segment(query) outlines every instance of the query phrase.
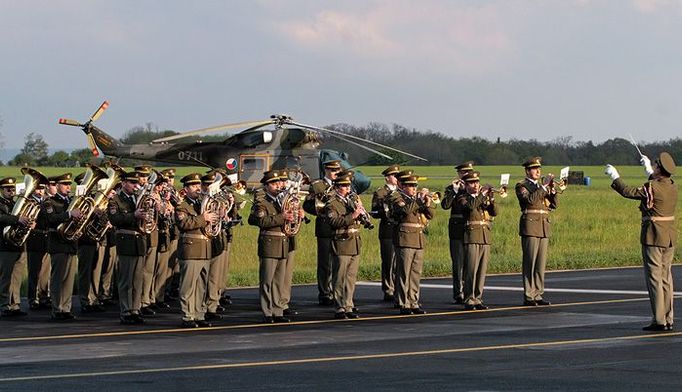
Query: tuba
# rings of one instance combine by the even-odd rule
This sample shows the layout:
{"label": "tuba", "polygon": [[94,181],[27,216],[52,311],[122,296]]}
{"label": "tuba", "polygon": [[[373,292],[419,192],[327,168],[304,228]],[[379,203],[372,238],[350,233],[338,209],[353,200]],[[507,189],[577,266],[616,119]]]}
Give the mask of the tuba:
{"label": "tuba", "polygon": [[208,191],[204,196],[201,206],[201,215],[209,211],[218,215],[219,219],[214,222],[208,224],[204,227],[201,230],[204,235],[209,238],[214,238],[218,236],[222,229],[222,222],[226,213],[227,213],[226,205],[227,199],[219,195],[220,191],[220,186],[222,182],[222,176],[220,173],[216,173],[215,180],[209,187]]}
{"label": "tuba", "polygon": [[300,214],[301,204],[301,197],[305,195],[300,189],[305,177],[302,172],[298,171],[289,182],[288,187],[278,194],[277,199],[279,199],[282,208],[282,212],[290,212],[296,215],[298,217],[292,221],[285,222],[283,230],[286,236],[291,237],[295,236],[300,231],[301,225],[304,220],[304,216]]}
{"label": "tuba", "polygon": [[152,171],[147,183],[141,188],[137,197],[136,209],[141,209],[144,213],[144,217],[138,220],[138,229],[141,233],[148,234],[152,233],[157,228],[158,208],[158,199],[153,194],[154,184],[156,181],[157,175],[156,171]]}
{"label": "tuba", "polygon": [[85,231],[86,226],[97,207],[99,196],[95,194],[96,186],[100,180],[108,178],[108,174],[95,165],[88,165],[85,176],[81,184],[85,186],[85,192],[83,195],[74,197],[67,209],[67,213],[77,208],[81,213],[81,217],[77,218],[72,218],[68,221],[60,224],[57,229],[64,240],[69,241],[77,241]]}
{"label": "tuba", "polygon": [[36,170],[31,168],[22,168],[21,171],[24,176],[24,180],[25,190],[23,195],[19,195],[13,208],[11,214],[18,217],[24,216],[30,221],[26,226],[20,225],[7,226],[3,230],[3,234],[4,240],[13,245],[19,247],[23,245],[31,231],[30,227],[37,218],[41,208],[40,204],[34,200],[29,198],[39,183],[48,183],[47,179],[43,174]]}
{"label": "tuba", "polygon": [[96,242],[100,242],[104,237],[107,231],[111,226],[106,213],[106,209],[109,201],[108,195],[114,188],[121,178],[123,171],[120,167],[113,163],[105,163],[107,177],[106,182],[101,188],[95,190],[96,195],[94,196],[95,207],[100,213],[93,214],[86,226],[85,233],[86,236]]}

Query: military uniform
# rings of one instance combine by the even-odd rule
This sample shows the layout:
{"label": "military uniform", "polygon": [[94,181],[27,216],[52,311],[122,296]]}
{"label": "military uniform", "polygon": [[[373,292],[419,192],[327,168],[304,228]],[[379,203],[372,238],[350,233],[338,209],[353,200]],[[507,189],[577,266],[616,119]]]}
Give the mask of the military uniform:
{"label": "military uniform", "polygon": [[[284,232],[283,228],[285,221],[280,200],[267,192],[264,196],[255,199],[248,220],[249,224],[260,228],[258,240],[258,254],[260,262],[259,269],[259,289],[261,308],[266,322],[289,321],[283,317],[282,292],[285,284],[286,266],[288,256],[290,252],[295,250],[295,244]],[[274,181],[279,181],[279,175],[277,171],[270,171],[265,173],[261,182],[265,184]]]}
{"label": "military uniform", "polygon": [[[58,226],[71,220],[70,214],[67,210],[71,201],[70,197],[58,193],[43,204],[47,217],[49,229],[49,241],[48,249],[51,259],[51,278],[50,285],[52,301],[52,318],[56,320],[68,320],[73,318],[71,313],[73,289],[77,268],[77,258],[78,246],[77,241],[68,241],[57,231]],[[56,179],[58,183],[71,184],[71,175],[68,173]]]}
{"label": "military uniform", "polygon": [[[206,304],[206,293],[208,281],[209,264],[212,256],[211,240],[202,233],[202,229],[208,225],[201,212],[202,198],[192,199],[187,196],[178,206],[175,213],[177,225],[180,231],[180,237],[177,251],[180,268],[180,302],[183,315],[183,326],[211,326],[205,322]],[[182,181],[185,186],[201,183],[200,176],[197,172],[183,177]]]}
{"label": "military uniform", "polygon": [[106,303],[112,301],[117,296],[116,281],[117,262],[118,260],[115,241],[115,229],[112,225],[106,232],[106,245],[102,268],[100,283],[99,299],[101,303]]}
{"label": "military uniform", "polygon": [[[142,296],[142,270],[147,249],[147,236],[139,231],[139,225],[138,220],[135,216],[137,202],[135,194],[129,194],[122,189],[109,201],[108,208],[109,219],[115,230],[115,237],[117,260],[116,264],[118,273],[116,278],[117,282],[119,299],[121,323],[126,324],[138,324],[143,322],[140,312]],[[138,177],[135,172],[125,174],[122,181],[139,182]]]}
{"label": "military uniform", "polygon": [[[395,292],[395,249],[393,243],[393,238],[395,227],[395,223],[392,219],[389,206],[386,202],[387,197],[398,188],[395,185],[385,184],[374,192],[371,204],[372,216],[380,220],[378,236],[380,245],[381,267],[381,282],[385,300],[393,300]],[[385,169],[382,173],[385,177],[398,174],[399,170],[399,166],[393,165]]]}
{"label": "military uniform", "polygon": [[[495,202],[487,195],[483,195],[480,191],[476,194],[470,194],[466,191],[458,196],[457,203],[463,213],[465,221],[465,229],[463,234],[464,254],[464,301],[466,309],[488,309],[483,305],[482,296],[490,253],[490,246],[492,242],[492,235],[491,231],[492,217],[496,216],[498,211]],[[479,172],[472,171],[462,179],[466,182],[474,182],[479,181]]]}
{"label": "military uniform", "polygon": [[[154,315],[154,311],[148,307],[154,303],[153,289],[155,273],[157,261],[157,251],[159,240],[158,224],[152,231],[146,235],[147,247],[144,262],[142,268],[142,284],[141,303],[140,314],[149,316]],[[134,168],[140,178],[149,178],[152,172],[151,166],[147,165],[141,165]],[[153,184],[142,185],[146,187],[151,187],[151,192],[154,193]]]}
{"label": "military uniform", "polygon": [[[353,216],[356,206],[348,197],[344,197],[335,192],[334,196],[330,198],[321,214],[329,226],[334,230],[332,246],[333,256],[332,262],[333,266],[333,286],[337,318],[358,317],[353,310],[355,306],[353,300],[359,265],[361,248],[360,226]],[[335,186],[341,184],[350,184],[350,177],[338,177],[334,182]]]}
{"label": "military uniform", "polygon": [[[417,197],[410,197],[401,190],[392,197],[392,207],[394,219],[399,223],[394,235],[394,244],[396,248],[396,284],[397,302],[401,310],[401,314],[423,313],[419,305],[420,287],[420,282],[423,266],[423,262],[426,239],[423,231],[425,227],[420,215],[429,220],[433,218],[435,211],[432,203],[425,203]],[[417,176],[410,176],[401,180],[402,184],[417,184]]]}
{"label": "military uniform", "polygon": [[48,226],[47,217],[43,208],[44,199],[32,195],[33,200],[41,205],[41,210],[36,220],[36,227],[30,232],[26,241],[26,245],[28,264],[28,291],[27,296],[31,309],[46,308],[50,306],[50,293],[49,286],[51,265],[50,267],[50,257],[48,251]]}
{"label": "military uniform", "polygon": [[659,158],[657,163],[663,175],[653,175],[643,186],[633,187],[627,186],[621,178],[616,178],[610,186],[625,198],[640,200],[640,208],[642,219],[640,241],[642,248],[642,253],[647,287],[653,316],[652,324],[644,330],[672,330],[673,320],[673,277],[671,268],[677,241],[677,230],[675,218],[678,195],[677,185],[670,176],[675,173],[675,164],[671,156],[664,152]]}
{"label": "military uniform", "polygon": [[107,243],[106,242],[106,237],[100,241],[96,241],[90,238],[85,234],[78,239],[78,287],[81,310],[86,312],[93,311],[103,311],[99,303],[100,289],[100,282]]}
{"label": "military uniform", "polygon": [[[453,299],[455,303],[464,303],[463,285],[464,273],[464,245],[463,241],[466,222],[461,206],[455,202],[458,197],[465,193],[464,187],[461,181],[456,180],[445,188],[444,195],[441,202],[441,207],[446,210],[450,208],[450,216],[448,224],[449,248],[452,265]],[[455,167],[458,173],[467,173],[473,170],[473,161],[467,161]]]}
{"label": "military uniform", "polygon": [[[316,216],[315,223],[315,235],[317,239],[317,267],[318,299],[321,304],[333,304],[332,276],[332,263],[331,259],[332,251],[331,246],[332,242],[333,230],[325,221],[325,219],[318,214],[328,199],[332,188],[331,180],[327,178],[323,178],[313,182],[310,187],[310,193],[303,204],[304,211]],[[341,169],[338,161],[332,164]]]}
{"label": "military uniform", "polygon": [[[219,311],[221,292],[224,285],[225,263],[224,254],[226,250],[226,237],[222,228],[216,237],[210,238],[211,246],[211,258],[209,264],[207,285],[206,302],[207,311],[205,317],[210,320],[213,319],[220,319]],[[216,181],[215,172],[211,172],[201,177],[202,187],[208,187]]]}
{"label": "military uniform", "polygon": [[[558,205],[558,195],[555,190],[547,188],[540,183],[527,178],[516,184],[515,191],[520,205],[521,213],[519,224],[519,234],[521,238],[523,257],[523,266],[522,270],[524,290],[524,304],[528,305],[549,304],[543,297],[544,291],[544,278],[547,258],[550,233],[550,222],[549,215],[550,211],[556,209]],[[527,169],[541,166],[541,158],[533,158],[522,164]]]}
{"label": "military uniform", "polygon": [[[5,240],[4,236],[0,236],[0,306],[2,316],[15,316],[27,314],[20,310],[20,292],[23,276],[23,272],[26,267],[26,248],[25,244],[19,247],[13,245]],[[14,201],[0,196],[0,233],[5,227],[19,225],[19,217],[12,215],[12,210],[14,206]],[[17,181],[12,177],[8,177],[0,180],[0,187],[15,187]]]}

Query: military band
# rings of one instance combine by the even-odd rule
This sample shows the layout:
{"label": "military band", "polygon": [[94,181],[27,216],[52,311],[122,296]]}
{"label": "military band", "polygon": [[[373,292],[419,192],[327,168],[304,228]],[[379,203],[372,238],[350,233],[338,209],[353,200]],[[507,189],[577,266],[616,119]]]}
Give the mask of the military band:
{"label": "military band", "polygon": [[[183,328],[209,327],[212,321],[221,320],[227,302],[227,271],[234,226],[241,221],[238,211],[247,201],[235,198],[238,187],[223,170],[214,169],[205,174],[193,173],[183,177],[180,192],[174,186],[175,169],[157,172],[145,164],[110,180],[105,203],[92,211],[80,200],[95,195],[103,171],[91,166],[86,173],[72,180],[70,172],[49,178],[34,173],[35,184],[18,196],[15,177],[0,178],[0,308],[1,318],[24,316],[19,293],[24,272],[28,272],[28,307],[33,312],[49,307],[52,321],[73,321],[72,302],[73,286],[77,282],[80,312],[101,312],[118,296],[121,325],[144,324],[144,317],[171,309],[174,273],[178,273],[178,292]],[[255,189],[248,223],[258,227],[259,301],[264,323],[285,323],[299,313],[290,307],[298,228],[292,232],[291,225],[300,224],[306,212],[316,215],[318,303],[335,306],[334,319],[359,318],[354,298],[355,286],[360,265],[362,227],[370,228],[369,216],[380,220],[381,287],[385,301],[394,301],[402,315],[425,313],[420,300],[420,283],[424,262],[428,225],[435,212],[434,194],[425,188],[418,189],[419,176],[394,164],[382,171],[386,183],[373,193],[371,213],[365,210],[358,195],[353,192],[353,170],[343,170],[338,160],[324,162],[325,177],[311,183],[305,201],[292,177],[298,169],[276,169],[264,172],[259,189]],[[676,220],[677,187],[672,178],[676,168],[673,157],[664,152],[653,162],[641,156],[649,180],[636,188],[626,185],[615,167],[608,165],[605,173],[613,180],[611,187],[625,198],[638,200],[642,218],[641,241],[643,262],[653,317],[645,331],[668,331],[674,329],[672,265],[677,239]],[[482,296],[492,244],[492,222],[498,211],[493,187],[482,183],[470,160],[455,167],[458,175],[446,188],[441,207],[451,210],[448,226],[454,301],[468,311],[487,309]],[[533,156],[523,163],[526,178],[515,185],[520,208],[519,233],[522,250],[523,304],[527,306],[551,305],[544,295],[550,228],[550,213],[558,207],[559,192],[552,176],[542,177],[542,158]],[[84,181],[85,196],[71,194],[72,181]],[[99,225],[101,236],[94,237],[80,225]],[[29,217],[22,205],[30,202],[36,212]]]}

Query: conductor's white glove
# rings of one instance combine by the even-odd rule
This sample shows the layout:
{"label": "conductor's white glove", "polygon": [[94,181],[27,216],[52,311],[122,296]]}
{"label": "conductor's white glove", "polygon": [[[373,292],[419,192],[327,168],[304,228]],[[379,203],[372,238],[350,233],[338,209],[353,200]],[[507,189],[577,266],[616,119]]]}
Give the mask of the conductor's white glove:
{"label": "conductor's white glove", "polygon": [[647,156],[643,155],[642,156],[640,160],[640,164],[644,166],[645,171],[648,176],[651,176],[654,172],[653,168],[652,167],[650,159]]}
{"label": "conductor's white glove", "polygon": [[607,164],[605,169],[604,173],[611,178],[612,181],[614,181],[620,177],[620,176],[616,168],[610,164]]}

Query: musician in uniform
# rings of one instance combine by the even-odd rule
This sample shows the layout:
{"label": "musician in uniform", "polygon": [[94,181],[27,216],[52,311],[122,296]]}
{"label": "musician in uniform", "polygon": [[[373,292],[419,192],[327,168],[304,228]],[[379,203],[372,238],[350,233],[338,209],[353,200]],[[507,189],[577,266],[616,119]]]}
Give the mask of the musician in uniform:
{"label": "musician in uniform", "polygon": [[[180,231],[175,223],[175,217],[173,216],[172,220],[173,224],[170,231],[170,240],[168,256],[168,265],[169,275],[166,279],[166,292],[165,299],[169,300],[179,298],[179,280],[180,274],[179,269],[179,265],[177,257],[177,250]],[[168,179],[169,189],[172,193],[170,196],[172,206],[176,208],[182,200],[180,193],[175,189],[175,180],[176,168],[169,168],[160,172]]]}
{"label": "musician in uniform", "polygon": [[[204,319],[209,321],[222,319],[220,310],[224,310],[220,304],[221,290],[225,284],[223,282],[225,273],[224,266],[224,253],[226,250],[225,235],[221,227],[220,233],[210,239],[211,247],[211,258],[209,263],[207,287],[206,298],[206,304],[207,310]],[[209,186],[216,182],[216,171],[211,171],[201,177],[201,186],[204,197],[209,196]],[[222,222],[223,217],[219,217]],[[224,174],[220,173],[221,177]]]}
{"label": "musician in uniform", "polygon": [[140,313],[142,293],[142,271],[147,251],[147,236],[140,231],[140,222],[146,215],[145,211],[137,207],[136,191],[139,185],[139,174],[135,172],[130,172],[122,175],[122,182],[120,191],[110,201],[108,207],[109,220],[115,229],[115,236],[117,260],[117,279],[120,311],[120,323],[126,325],[141,324],[145,321]]}
{"label": "musician in uniform", "polygon": [[452,264],[453,298],[454,304],[464,304],[463,286],[464,272],[463,268],[464,264],[464,245],[463,240],[465,228],[465,221],[461,207],[456,201],[457,197],[465,194],[465,187],[462,178],[473,171],[474,161],[467,161],[455,166],[458,178],[445,188],[444,196],[440,206],[445,210],[450,209],[451,212],[448,227],[450,256]]}
{"label": "musician in uniform", "polygon": [[[144,316],[151,316],[155,315],[155,311],[150,306],[152,303],[152,297],[154,274],[156,268],[157,256],[157,250],[159,238],[158,225],[154,225],[154,229],[147,234],[147,249],[144,264],[142,270],[142,292],[140,313]],[[139,176],[139,183],[141,188],[147,187],[152,170],[151,166],[147,165],[141,165],[134,168]],[[158,201],[158,195],[156,195],[152,184],[151,192],[153,197]],[[159,207],[157,203],[157,208]]]}
{"label": "musician in uniform", "polygon": [[331,160],[323,163],[324,170],[325,174],[323,178],[313,182],[310,187],[310,192],[303,204],[305,212],[316,216],[315,225],[315,235],[317,238],[317,270],[318,298],[319,304],[327,306],[335,304],[333,297],[332,282],[332,277],[331,246],[333,231],[321,216],[317,215],[324,206],[332,191],[332,183],[341,168],[339,160]]}
{"label": "musician in uniform", "polygon": [[169,310],[171,306],[166,303],[165,298],[167,283],[172,274],[169,262],[172,252],[170,243],[175,242],[175,247],[177,247],[177,239],[175,233],[176,229],[175,222],[174,190],[170,184],[170,179],[164,175],[164,172],[168,173],[168,171],[162,171],[156,179],[155,188],[155,193],[159,195],[159,214],[157,222],[158,234],[157,259],[154,274],[150,308],[154,311]]}
{"label": "musician in uniform", "polygon": [[41,206],[41,210],[36,220],[36,225],[34,229],[30,231],[26,241],[26,245],[28,264],[28,296],[27,294],[30,310],[49,309],[51,306],[49,287],[50,275],[50,259],[48,251],[48,226],[47,217],[42,206],[46,198],[45,193],[47,184],[38,184],[30,197]]}
{"label": "musician in uniform", "polygon": [[295,251],[295,244],[284,232],[284,224],[298,219],[297,212],[293,211],[283,211],[280,198],[281,188],[281,173],[275,169],[265,172],[261,180],[265,191],[264,195],[255,199],[248,221],[249,224],[260,228],[258,240],[259,272],[259,293],[262,312],[266,323],[274,323],[288,322],[291,320],[283,315],[282,300],[282,291],[285,284],[286,266],[289,252]]}
{"label": "musician in uniform", "polygon": [[[18,247],[10,243],[2,236],[0,236],[0,315],[4,317],[25,316],[27,313],[21,310],[20,304],[21,302],[20,291],[27,259],[26,252],[26,245],[24,244]],[[20,225],[24,226],[31,225],[32,228],[36,225],[25,216],[18,216],[11,214],[15,204],[14,197],[16,193],[16,180],[13,176],[0,179],[0,231],[4,231],[4,227]]]}
{"label": "musician in uniform", "polygon": [[[106,247],[106,237],[100,241],[89,237],[86,233],[78,238],[78,289],[81,311],[85,313],[98,312],[106,311],[99,301],[99,296],[100,282]],[[80,173],[73,181],[80,186],[86,173]],[[100,214],[106,214],[106,211],[100,211],[98,208],[93,214],[98,217],[93,219],[99,219]]]}
{"label": "musician in uniform", "polygon": [[206,293],[210,261],[212,257],[211,240],[201,231],[208,225],[216,222],[219,218],[216,212],[202,210],[201,175],[197,173],[191,173],[181,179],[186,195],[184,199],[176,209],[176,221],[180,232],[180,236],[177,253],[180,265],[180,302],[183,315],[182,320],[182,326],[186,328],[207,327],[212,325],[205,320],[206,306]]}
{"label": "musician in uniform", "polygon": [[[220,305],[217,309],[224,311],[227,306],[232,304],[231,297],[227,290],[227,286],[231,246],[233,238],[233,228],[237,225],[242,223],[242,218],[239,214],[239,210],[245,206],[246,201],[237,202],[233,193],[228,193],[228,198],[231,198],[233,206],[227,215],[226,221],[223,228],[223,233],[225,236],[225,250],[222,255],[223,263],[223,273],[221,290]],[[233,185],[227,174],[224,178],[225,186],[229,186]],[[246,189],[243,187],[243,193],[246,194]],[[240,184],[238,187],[245,186]]]}
{"label": "musician in uniform", "polygon": [[335,319],[358,318],[358,314],[354,310],[354,304],[353,299],[360,259],[361,245],[359,216],[365,212],[361,203],[357,203],[349,198],[351,191],[352,175],[336,176],[333,183],[335,192],[325,205],[322,215],[326,222],[334,231],[332,242],[333,260],[333,286],[336,305]]}
{"label": "musician in uniform", "polygon": [[378,236],[380,245],[381,267],[381,278],[382,290],[384,294],[384,301],[390,302],[394,301],[395,283],[395,251],[393,243],[393,239],[395,223],[392,219],[389,206],[386,202],[388,195],[397,190],[397,186],[398,182],[397,175],[400,171],[399,165],[392,165],[382,171],[385,180],[385,184],[374,192],[371,204],[371,211],[372,217],[380,219]]}
{"label": "musician in uniform", "polygon": [[465,192],[457,197],[456,203],[463,214],[465,222],[465,229],[463,234],[464,254],[464,301],[466,310],[484,310],[489,308],[481,302],[490,253],[490,246],[492,242],[491,227],[491,218],[497,215],[497,208],[494,202],[494,193],[491,187],[481,188],[478,171],[469,171],[462,179],[465,185]]}
{"label": "musician in uniform", "polygon": [[73,287],[77,269],[77,259],[78,245],[77,240],[68,241],[58,232],[57,228],[60,224],[68,222],[73,219],[80,219],[82,215],[81,211],[77,208],[67,211],[71,200],[70,194],[72,181],[71,173],[67,173],[55,178],[57,185],[57,194],[45,202],[43,207],[47,216],[49,231],[48,249],[51,260],[51,278],[50,285],[52,301],[52,319],[56,321],[67,321],[75,318],[71,312]]}
{"label": "musician in uniform", "polygon": [[676,165],[671,155],[666,152],[662,152],[652,166],[647,156],[642,156],[642,161],[649,175],[648,181],[642,185],[637,187],[628,186],[620,177],[618,171],[612,165],[607,165],[606,174],[610,176],[613,181],[611,187],[623,197],[640,201],[639,209],[642,217],[641,232],[640,238],[646,282],[653,316],[651,324],[642,329],[646,331],[673,331],[673,287],[672,264],[674,257],[677,238],[676,217],[676,206],[678,198],[678,189],[672,178],[676,170]]}
{"label": "musician in uniform", "polygon": [[[106,232],[105,236],[106,244],[101,276],[100,283],[99,300],[101,304],[105,305],[110,304],[117,298],[116,279],[117,262],[118,260],[115,241],[116,231],[115,227],[112,225]],[[110,192],[108,196],[110,201],[121,190],[121,183],[120,180]],[[106,218],[108,221],[108,212]]]}
{"label": "musician in uniform", "polygon": [[401,178],[399,192],[395,192],[391,198],[393,215],[398,225],[394,235],[394,244],[396,248],[396,289],[397,301],[400,308],[400,314],[422,314],[426,313],[420,306],[419,302],[420,290],[420,282],[423,266],[423,262],[426,240],[423,231],[428,220],[432,219],[435,213],[435,209],[433,205],[431,196],[426,188],[417,192],[418,177],[414,175]]}
{"label": "musician in uniform", "polygon": [[523,255],[523,266],[522,270],[524,290],[524,306],[550,305],[550,301],[543,299],[544,289],[544,280],[550,232],[550,226],[549,213],[558,207],[558,193],[552,185],[551,177],[547,177],[543,182],[541,178],[541,157],[533,157],[521,164],[525,169],[526,178],[516,184],[515,191],[521,210],[519,229]]}

